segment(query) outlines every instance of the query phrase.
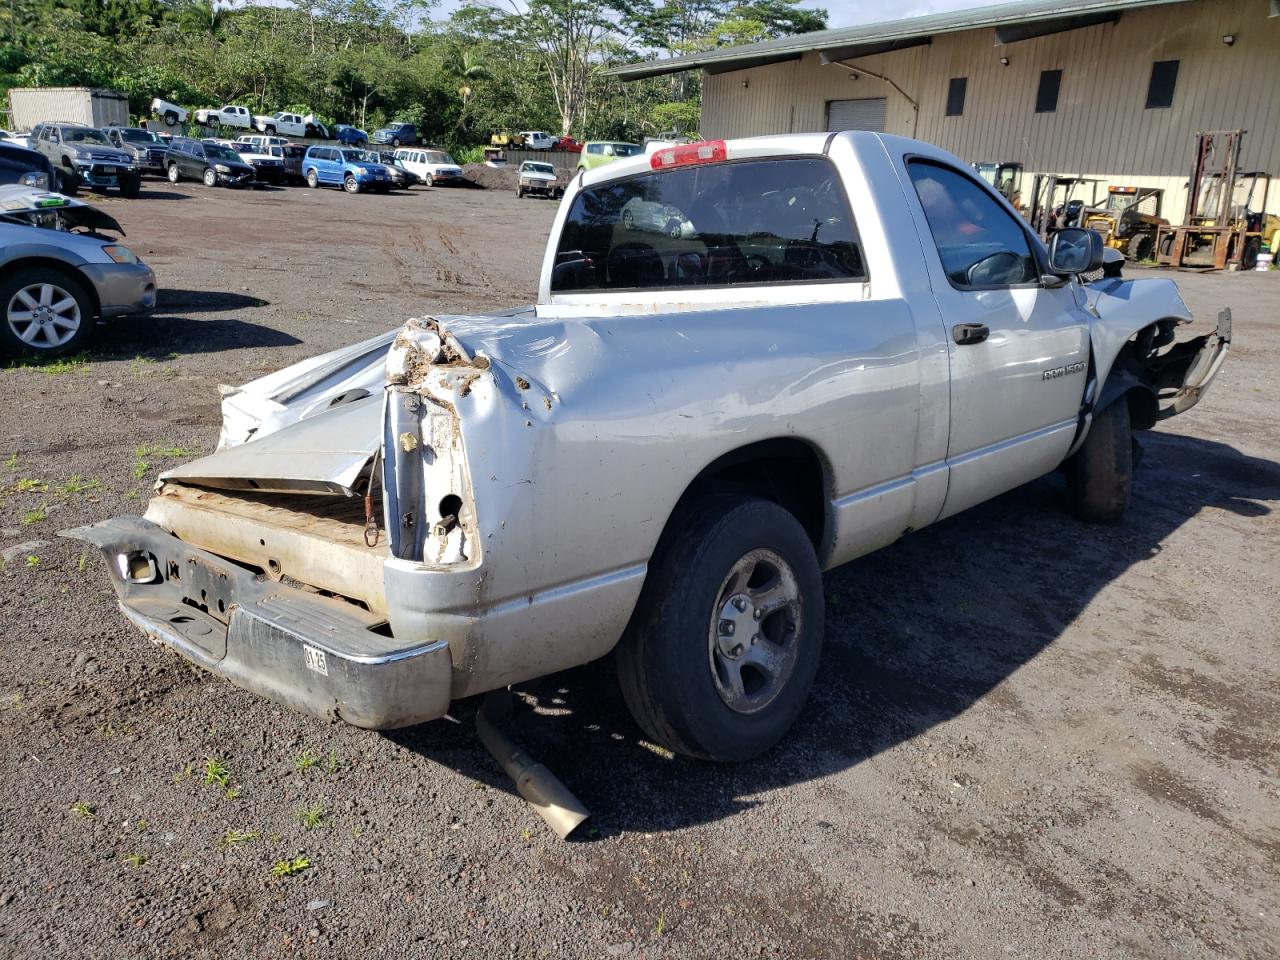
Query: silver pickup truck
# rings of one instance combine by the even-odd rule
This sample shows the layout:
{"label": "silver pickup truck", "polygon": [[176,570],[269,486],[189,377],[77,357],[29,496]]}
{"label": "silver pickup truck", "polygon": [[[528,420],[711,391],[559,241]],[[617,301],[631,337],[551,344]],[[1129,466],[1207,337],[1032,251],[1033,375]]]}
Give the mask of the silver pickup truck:
{"label": "silver pickup truck", "polygon": [[[1226,357],[1230,312],[1205,336],[1176,340],[1190,315],[1170,279],[1083,281],[1103,264],[1097,235],[1064,229],[1045,248],[1005,200],[955,157],[921,142],[864,132],[784,136],[672,146],[577,175],[567,187],[544,259],[537,305],[503,314],[412,318],[399,330],[226,391],[219,451],[163,475],[144,517],[120,517],[69,533],[101,547],[124,613],[146,634],[243,687],[307,711],[373,729],[403,726],[444,716],[452,701],[614,654],[625,701],[649,737],[681,754],[724,760],[748,759],[775,744],[797,716],[816,676],[824,627],[822,572],[1061,467],[1073,508],[1084,520],[1119,521],[1129,503],[1134,433],[1195,404]],[[665,211],[661,230],[622,215],[639,201]]]}

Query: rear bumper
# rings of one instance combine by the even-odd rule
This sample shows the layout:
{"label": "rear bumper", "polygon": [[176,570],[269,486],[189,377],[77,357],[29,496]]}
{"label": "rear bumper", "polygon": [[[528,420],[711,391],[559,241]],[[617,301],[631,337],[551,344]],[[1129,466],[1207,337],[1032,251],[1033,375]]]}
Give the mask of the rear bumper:
{"label": "rear bumper", "polygon": [[80,268],[93,284],[99,300],[101,318],[107,319],[119,316],[150,313],[156,305],[156,282],[154,273],[150,267],[143,263],[127,264],[85,264]]}
{"label": "rear bumper", "polygon": [[288,587],[181,541],[150,521],[135,517],[122,517],[62,533],[100,548],[124,614],[154,641],[169,646],[191,661],[257,694],[321,718],[334,718],[368,729],[397,728],[442,717],[449,708],[452,668],[449,645],[441,640],[404,647],[383,632],[374,616],[350,604]]}

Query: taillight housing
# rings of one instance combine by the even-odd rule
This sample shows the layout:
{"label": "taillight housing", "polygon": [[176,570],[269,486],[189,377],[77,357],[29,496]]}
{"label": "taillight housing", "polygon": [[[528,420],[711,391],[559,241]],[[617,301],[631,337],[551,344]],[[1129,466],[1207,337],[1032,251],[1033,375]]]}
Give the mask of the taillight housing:
{"label": "taillight housing", "polygon": [[651,154],[651,169],[660,170],[681,166],[721,162],[727,160],[727,146],[725,140],[712,140],[674,146],[660,149]]}

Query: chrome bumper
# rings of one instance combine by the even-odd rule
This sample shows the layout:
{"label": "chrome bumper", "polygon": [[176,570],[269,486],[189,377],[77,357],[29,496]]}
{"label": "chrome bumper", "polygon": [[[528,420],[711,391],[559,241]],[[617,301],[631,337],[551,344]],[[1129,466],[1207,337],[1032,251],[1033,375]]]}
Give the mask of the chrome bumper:
{"label": "chrome bumper", "polygon": [[176,650],[193,662],[254,693],[321,718],[334,718],[368,729],[393,729],[438,718],[448,711],[453,666],[447,642],[433,641],[405,648],[385,633],[385,625],[371,614],[351,604],[292,588],[187,544],[145,518],[121,517],[60,533],[95,545],[102,551],[123,613],[149,637]]}
{"label": "chrome bumper", "polygon": [[1210,333],[1178,345],[1167,355],[1166,366],[1161,372],[1158,397],[1161,404],[1157,419],[1163,419],[1183,413],[1195,406],[1205,394],[1224,363],[1230,348],[1232,333],[1232,317],[1230,308],[1224,308],[1219,314],[1216,329]]}

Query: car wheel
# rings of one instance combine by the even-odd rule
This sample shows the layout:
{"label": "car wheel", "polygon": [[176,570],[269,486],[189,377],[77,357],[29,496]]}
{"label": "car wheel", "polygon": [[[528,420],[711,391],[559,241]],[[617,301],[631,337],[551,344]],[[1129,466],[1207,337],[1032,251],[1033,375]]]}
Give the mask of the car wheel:
{"label": "car wheel", "polygon": [[1154,247],[1154,242],[1151,234],[1139,234],[1131,238],[1127,246],[1126,252],[1129,260],[1137,262],[1151,259]]}
{"label": "car wheel", "polygon": [[269,135],[274,135],[276,132],[276,126],[272,124],[268,124],[263,132]]}
{"label": "car wheel", "polygon": [[820,658],[824,615],[823,588],[817,555],[804,529],[792,514],[774,502],[756,498],[716,496],[703,498],[674,522],[652,558],[645,586],[615,656],[622,694],[637,723],[653,741],[683,755],[721,761],[743,761],[759,755],[778,742],[795,721],[809,694]]}
{"label": "car wheel", "polygon": [[307,171],[306,176],[306,183],[310,188],[315,189],[319,186],[318,176],[316,171],[314,168]]}
{"label": "car wheel", "polygon": [[217,184],[217,174],[215,170],[211,168],[206,168],[203,174],[203,182],[206,187],[215,187]]}
{"label": "car wheel", "polygon": [[166,126],[176,126],[179,122],[177,114],[173,111],[166,111],[163,115],[163,121]]}
{"label": "car wheel", "polygon": [[354,176],[348,175],[344,178],[344,189],[349,193],[354,194],[359,193],[361,188],[360,185]]}
{"label": "car wheel", "polygon": [[393,137],[392,141],[391,143],[393,147],[397,148],[401,146],[401,140],[397,137]]}
{"label": "car wheel", "polygon": [[70,197],[74,197],[78,191],[79,181],[77,176],[71,171],[59,169],[55,169],[55,181],[57,192]]}
{"label": "car wheel", "polygon": [[1097,522],[1115,523],[1122,520],[1130,502],[1133,468],[1133,439],[1127,400],[1122,396],[1094,417],[1088,435],[1080,448],[1066,464],[1069,495],[1073,511],[1082,520]]}
{"label": "car wheel", "polygon": [[1246,239],[1244,247],[1241,255],[1240,268],[1243,271],[1252,271],[1256,269],[1261,246],[1261,238],[1256,236]]}
{"label": "car wheel", "polygon": [[176,163],[170,163],[167,168],[167,178],[171,184],[177,184],[180,180],[180,172]]}
{"label": "car wheel", "polygon": [[523,198],[525,193],[524,188],[518,185],[515,191],[517,198]]}
{"label": "car wheel", "polygon": [[434,181],[432,175],[429,174],[424,177],[423,182],[426,186],[430,187],[434,186]]}
{"label": "car wheel", "polygon": [[676,239],[680,238],[682,230],[681,224],[679,220],[673,218],[666,225],[665,233],[670,238]]}
{"label": "car wheel", "polygon": [[79,349],[91,338],[94,327],[92,299],[80,281],[58,269],[39,267],[32,269],[20,269],[0,282],[0,302],[5,308],[5,322],[0,329],[0,341],[9,352],[31,357],[50,357]]}
{"label": "car wheel", "polygon": [[139,195],[141,187],[141,175],[123,178],[120,182],[120,189],[122,196],[129,198],[133,198]]}
{"label": "car wheel", "polygon": [[631,210],[627,209],[623,209],[621,217],[622,224],[626,230],[634,230],[634,216]]}

